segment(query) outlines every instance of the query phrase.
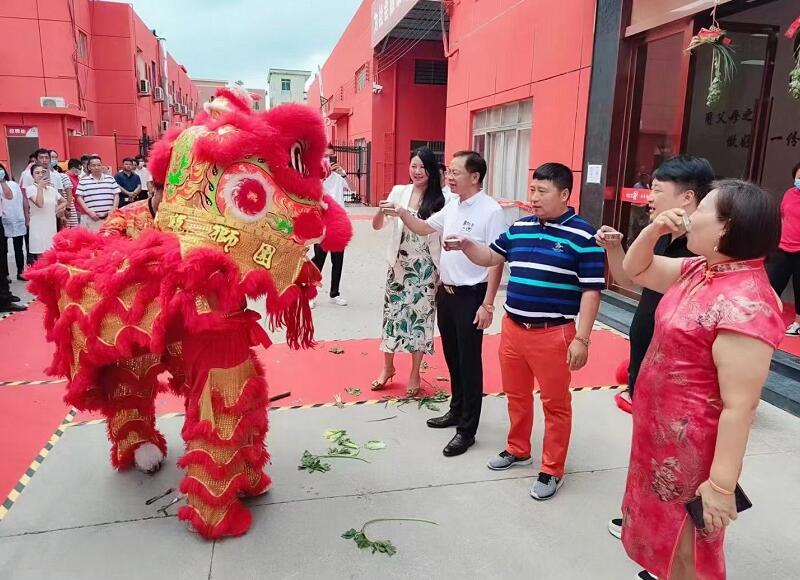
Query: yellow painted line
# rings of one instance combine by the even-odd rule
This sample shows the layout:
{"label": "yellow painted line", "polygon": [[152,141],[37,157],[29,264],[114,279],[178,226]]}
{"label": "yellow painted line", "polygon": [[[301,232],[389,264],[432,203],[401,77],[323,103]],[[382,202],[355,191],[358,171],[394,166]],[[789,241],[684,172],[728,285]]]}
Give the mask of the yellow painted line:
{"label": "yellow painted line", "polygon": [[8,495],[0,507],[0,522],[4,518],[42,464],[44,460],[63,435],[66,429],[73,421],[78,411],[74,408],[70,410],[54,433],[29,466]]}

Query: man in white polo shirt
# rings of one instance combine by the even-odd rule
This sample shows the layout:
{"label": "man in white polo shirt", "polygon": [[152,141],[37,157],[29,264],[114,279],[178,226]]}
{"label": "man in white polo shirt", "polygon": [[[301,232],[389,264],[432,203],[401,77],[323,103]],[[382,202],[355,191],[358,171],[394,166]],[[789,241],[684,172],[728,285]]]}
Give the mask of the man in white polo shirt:
{"label": "man in white polo shirt", "polygon": [[117,209],[121,192],[120,187],[112,176],[103,173],[103,164],[100,156],[90,156],[88,164],[89,175],[81,178],[78,185],[75,200],[85,214],[87,219],[82,220],[84,226],[93,231],[99,231],[104,224],[110,212]]}
{"label": "man in white polo shirt", "polygon": [[[434,428],[458,427],[456,434],[443,450],[445,456],[461,455],[474,443],[480,417],[483,392],[482,345],[483,331],[491,324],[494,310],[493,304],[502,274],[502,265],[490,268],[475,265],[460,251],[442,252],[439,272],[442,283],[437,292],[437,315],[444,353],[450,375],[452,394],[449,411],[444,415],[427,421],[428,426]],[[457,197],[447,202],[444,208],[423,222],[404,209],[382,201],[381,206],[386,214],[398,216],[409,229],[420,236],[439,232],[445,245],[450,236],[466,236],[483,245],[490,243],[507,229],[503,211],[499,204],[483,192],[483,182],[487,169],[486,161],[475,151],[460,151],[454,154],[448,174],[448,186]]]}

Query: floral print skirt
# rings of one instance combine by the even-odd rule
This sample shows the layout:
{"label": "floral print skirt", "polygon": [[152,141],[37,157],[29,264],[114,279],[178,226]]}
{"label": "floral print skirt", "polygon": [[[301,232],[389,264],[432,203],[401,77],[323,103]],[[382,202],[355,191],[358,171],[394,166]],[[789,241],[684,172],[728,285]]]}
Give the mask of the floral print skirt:
{"label": "floral print skirt", "polygon": [[417,235],[404,228],[395,266],[388,269],[384,302],[381,350],[388,353],[402,352],[432,354],[433,350],[436,280],[436,270],[427,243],[427,237]]}

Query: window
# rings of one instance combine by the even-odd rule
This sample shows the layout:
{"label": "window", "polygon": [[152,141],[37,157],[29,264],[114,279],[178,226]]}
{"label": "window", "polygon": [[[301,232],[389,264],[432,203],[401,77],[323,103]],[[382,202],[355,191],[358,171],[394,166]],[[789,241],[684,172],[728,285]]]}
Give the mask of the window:
{"label": "window", "polygon": [[88,38],[86,34],[82,31],[78,31],[78,55],[80,59],[84,61],[88,59]]}
{"label": "window", "polygon": [[155,61],[151,61],[151,80],[154,86],[159,85],[160,87],[160,82],[158,78],[157,71],[157,66]]}
{"label": "window", "polygon": [[525,100],[479,111],[473,115],[473,148],[487,158],[488,172],[484,184],[487,191],[491,196],[523,201],[527,199],[532,117],[532,100]]}
{"label": "window", "polygon": [[355,92],[357,93],[365,89],[367,84],[367,65],[365,64],[356,72],[355,79]]}
{"label": "window", "polygon": [[432,150],[438,162],[443,163],[444,161],[444,150],[445,146],[444,141],[411,140],[410,153],[421,147],[427,147]]}
{"label": "window", "polygon": [[286,91],[290,91],[291,89],[291,79],[281,79],[281,90]]}
{"label": "window", "polygon": [[415,84],[440,85],[446,85],[448,77],[448,65],[446,60],[425,60],[417,59],[415,62]]}
{"label": "window", "polygon": [[253,109],[257,111],[260,110],[260,104],[259,100],[254,100],[253,105]]}

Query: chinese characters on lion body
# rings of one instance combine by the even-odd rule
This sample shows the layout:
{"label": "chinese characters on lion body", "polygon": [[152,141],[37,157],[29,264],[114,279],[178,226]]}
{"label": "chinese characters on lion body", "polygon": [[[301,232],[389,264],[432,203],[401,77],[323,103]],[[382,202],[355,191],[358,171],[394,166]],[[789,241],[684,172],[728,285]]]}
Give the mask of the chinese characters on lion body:
{"label": "chinese characters on lion body", "polygon": [[[240,498],[263,493],[272,482],[264,470],[268,457],[264,441],[267,431],[268,387],[252,347],[271,344],[255,313],[246,309],[246,298],[266,295],[271,327],[285,327],[290,348],[313,345],[313,326],[308,301],[314,297],[321,274],[306,258],[308,245],[320,242],[328,251],[342,251],[352,235],[351,225],[342,207],[325,199],[321,186],[322,158],[326,142],[320,116],[302,105],[285,105],[266,112],[252,112],[247,93],[223,88],[190,128],[173,130],[154,146],[148,164],[155,182],[164,183],[164,195],[154,220],[132,220],[122,235],[95,234],[81,228],[63,231],[30,274],[30,288],[45,304],[47,338],[57,346],[49,373],[68,377],[66,402],[82,410],[100,410],[106,417],[112,464],[117,470],[135,466],[144,471],[157,471],[166,454],[166,441],[156,428],[154,402],[157,392],[168,388],[186,400],[186,417],[182,432],[187,450],[177,463],[186,471],[179,488],[187,500],[178,515],[206,538],[241,535],[250,527],[252,517]],[[157,377],[165,371],[172,375],[168,385],[161,385]]]}

